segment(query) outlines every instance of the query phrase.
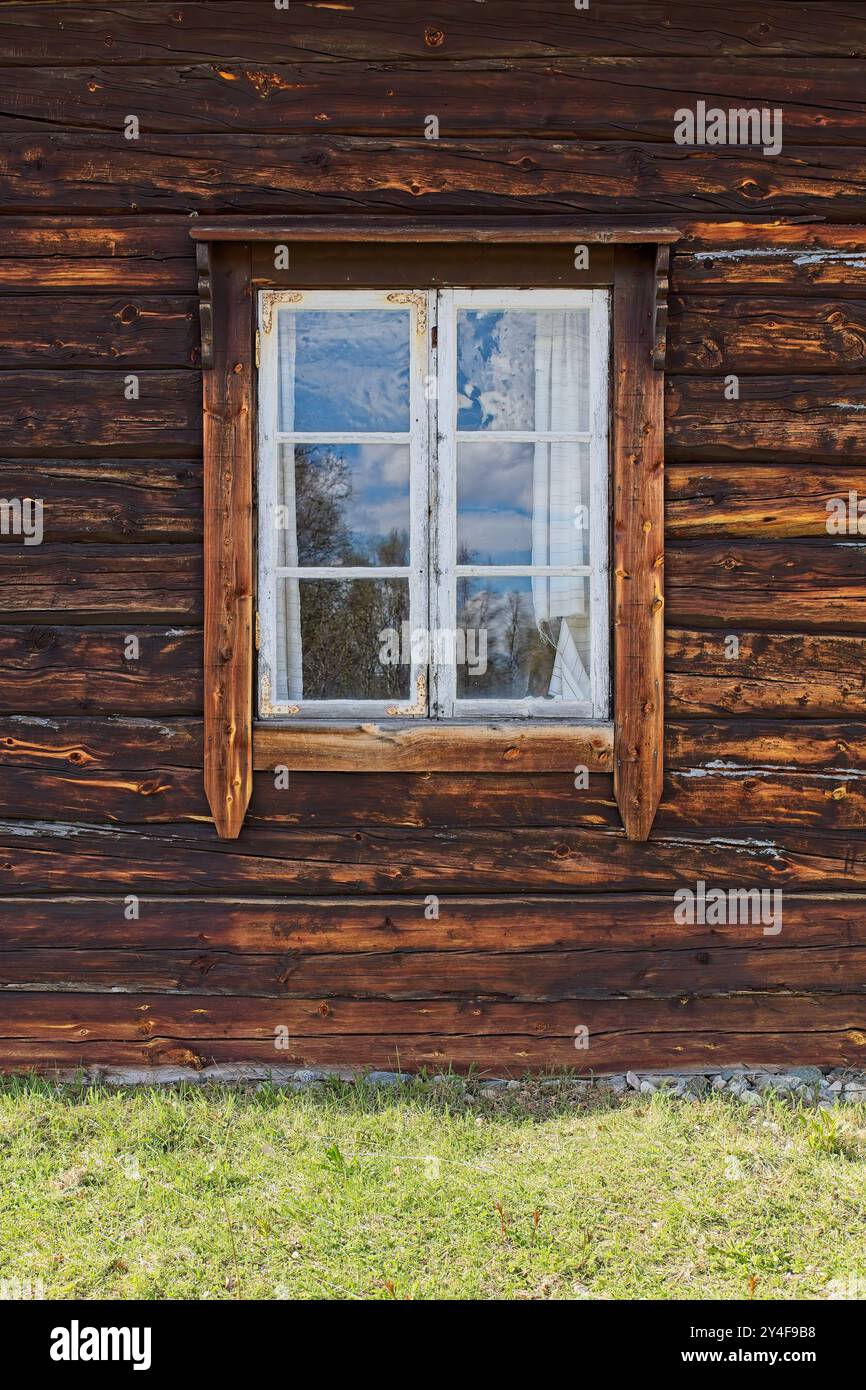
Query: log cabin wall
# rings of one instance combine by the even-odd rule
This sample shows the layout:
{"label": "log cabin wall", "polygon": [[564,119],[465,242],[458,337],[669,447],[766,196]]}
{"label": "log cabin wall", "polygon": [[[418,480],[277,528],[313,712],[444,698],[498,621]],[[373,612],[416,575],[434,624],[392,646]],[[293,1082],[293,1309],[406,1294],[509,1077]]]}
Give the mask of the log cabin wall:
{"label": "log cabin wall", "polygon": [[[352,4],[150,3],[7,4],[0,7],[0,496],[44,498],[44,543],[0,537],[0,1063],[5,1069],[300,1064],[480,1068],[497,1073],[563,1065],[603,1071],[785,1063],[862,1064],[866,1041],[866,538],[828,536],[826,500],[866,491],[866,110],[863,103],[866,8],[842,2],[593,0],[585,12],[567,0],[354,0]],[[192,216],[356,212],[573,213],[575,220],[681,225],[673,260],[667,366],[666,787],[649,841],[626,842],[607,775],[580,793],[565,775],[293,774],[288,794],[261,772],[238,840],[216,838],[202,789],[201,384]],[[674,112],[699,101],[783,109],[783,151],[675,145]],[[702,878],[708,885],[783,889],[784,928],[775,936],[754,925],[677,925],[673,892]],[[427,114],[439,115],[441,139],[422,138]],[[425,917],[426,895],[440,897],[439,920]],[[725,399],[728,375],[739,377],[739,400]],[[139,118],[139,139],[124,136],[128,115]],[[573,1046],[579,1028],[589,1028],[589,1051]]]}

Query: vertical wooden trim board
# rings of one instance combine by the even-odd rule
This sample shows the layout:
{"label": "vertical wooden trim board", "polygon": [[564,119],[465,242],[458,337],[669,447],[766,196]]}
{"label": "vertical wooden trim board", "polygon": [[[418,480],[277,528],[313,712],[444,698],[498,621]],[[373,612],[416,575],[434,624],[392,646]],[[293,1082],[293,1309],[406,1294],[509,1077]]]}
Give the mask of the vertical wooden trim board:
{"label": "vertical wooden trim board", "polygon": [[237,838],[252,791],[253,611],[253,546],[252,523],[253,477],[252,425],[253,371],[250,253],[246,245],[213,245],[210,257],[210,301],[213,318],[212,364],[203,370],[204,424],[204,785],[219,837]]}
{"label": "vertical wooden trim board", "polygon": [[655,369],[656,340],[656,247],[617,247],[614,284],[613,486],[614,754],[614,791],[628,839],[646,840],[661,796],[663,772],[664,550],[664,419],[663,372]]}

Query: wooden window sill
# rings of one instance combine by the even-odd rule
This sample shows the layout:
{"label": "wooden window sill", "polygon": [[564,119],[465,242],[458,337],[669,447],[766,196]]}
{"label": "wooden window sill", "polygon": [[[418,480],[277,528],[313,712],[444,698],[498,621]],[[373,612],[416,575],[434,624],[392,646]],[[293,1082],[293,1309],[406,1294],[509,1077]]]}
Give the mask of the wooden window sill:
{"label": "wooden window sill", "polygon": [[409,721],[397,723],[309,723],[289,726],[266,722],[253,725],[253,768],[261,772],[281,765],[293,771],[351,772],[574,772],[579,766],[596,773],[613,771],[613,723],[524,722],[480,725],[429,721]]}

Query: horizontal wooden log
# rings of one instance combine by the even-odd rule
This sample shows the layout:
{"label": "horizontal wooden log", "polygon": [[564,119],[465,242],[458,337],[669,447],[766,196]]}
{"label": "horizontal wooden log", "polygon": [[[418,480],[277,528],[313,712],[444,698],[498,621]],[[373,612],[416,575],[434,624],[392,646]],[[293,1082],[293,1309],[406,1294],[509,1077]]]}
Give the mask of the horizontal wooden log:
{"label": "horizontal wooden log", "polygon": [[72,712],[85,713],[178,715],[202,710],[202,638],[200,628],[153,628],[136,625],[134,633],[138,638],[138,659],[127,658],[129,630],[125,627],[93,629],[36,625],[28,626],[0,626],[0,711],[38,711],[41,717]]}
{"label": "horizontal wooden log", "polygon": [[739,399],[725,400],[724,372],[714,377],[676,376],[669,379],[666,397],[666,453],[669,460],[687,462],[701,458],[815,462],[866,458],[866,375],[830,376],[744,376],[739,379]]}
{"label": "horizontal wooden log", "polygon": [[775,832],[799,828],[831,833],[866,830],[866,771],[811,774],[771,769],[727,770],[709,766],[668,773],[656,820],[660,831],[688,830],[735,826],[739,828],[772,826]]}
{"label": "horizontal wooden log", "polygon": [[147,292],[164,293],[194,293],[196,288],[195,260],[189,237],[189,218],[177,215],[161,217],[111,219],[110,224],[86,217],[70,223],[70,218],[11,218],[4,221],[4,235],[0,253],[0,289],[7,292],[65,291],[87,293],[107,289],[126,294]]}
{"label": "horizontal wooden log", "polygon": [[97,618],[116,622],[119,614],[129,615],[135,633],[135,624],[168,620],[200,620],[202,611],[202,574],[201,547],[189,545],[112,546],[106,545],[45,545],[28,547],[23,544],[0,546],[0,607],[9,619],[51,620],[62,612],[70,622]]}
{"label": "horizontal wooden log", "polygon": [[665,579],[667,620],[672,625],[733,628],[743,624],[757,629],[764,626],[777,630],[786,625],[802,631],[823,627],[840,632],[866,631],[866,541],[840,541],[828,538],[821,541],[802,540],[795,543],[737,540],[675,547],[667,550]]}
{"label": "horizontal wooden log", "polygon": [[[766,540],[785,537],[828,537],[828,520],[837,513],[827,504],[841,500],[849,512],[850,493],[856,493],[857,503],[866,499],[866,468],[860,465],[788,466],[732,464],[674,465],[666,469],[665,529],[668,537],[685,540],[721,536],[735,536]],[[859,516],[851,511],[854,526],[859,525]],[[862,521],[866,536],[866,513]]]}
{"label": "horizontal wooden log", "polygon": [[[751,631],[744,631],[735,626],[721,631],[695,631],[671,627],[666,631],[666,707],[670,717],[729,715],[761,715],[771,718],[860,718],[866,715],[866,637]],[[737,638],[736,656],[729,638]]]}
{"label": "horizontal wooden log", "polygon": [[[177,462],[169,460],[27,460],[0,461],[0,496],[7,498],[39,498],[42,502],[43,539],[47,542],[95,541],[102,542],[134,542],[200,540],[202,533],[202,470],[200,460]],[[0,544],[19,545],[21,539],[11,534],[0,536]]]}
{"label": "horizontal wooden log", "polygon": [[726,294],[671,296],[669,303],[667,368],[671,372],[725,374],[729,373],[794,372],[836,373],[863,370],[866,359],[866,299],[825,299]]}
{"label": "horizontal wooden log", "polygon": [[675,143],[514,140],[381,139],[334,136],[218,135],[144,135],[132,142],[104,132],[71,132],[35,135],[22,150],[20,137],[0,134],[0,210],[13,214],[63,209],[71,213],[171,212],[181,205],[200,212],[345,213],[349,203],[355,211],[428,211],[436,213],[546,212],[604,219],[614,214],[647,223],[679,217],[760,215],[776,217],[818,216],[834,221],[861,219],[866,181],[866,156],[852,146],[787,146],[770,161],[753,147],[731,146],[688,149]]}
{"label": "horizontal wooden log", "polygon": [[236,62],[39,68],[0,67],[0,80],[5,94],[0,130],[17,131],[69,127],[118,131],[133,110],[147,133],[279,133],[295,135],[326,130],[331,134],[410,136],[423,132],[427,115],[435,107],[442,136],[501,136],[518,130],[525,135],[604,140],[671,140],[675,111],[703,99],[710,105],[784,109],[785,138],[795,143],[866,144],[866,123],[861,102],[857,64],[850,59],[812,57],[805,62],[789,55],[706,59],[661,56],[570,59],[472,60],[344,63],[312,58],[293,64]]}
{"label": "horizontal wooden log", "polygon": [[48,367],[192,367],[199,364],[198,302],[190,297],[123,294],[119,296],[79,296],[64,298],[30,295],[23,299],[17,295],[0,295],[0,369]]}
{"label": "horizontal wooden log", "polygon": [[[619,823],[610,777],[591,777],[588,789],[575,793],[572,776],[561,774],[480,775],[471,789],[465,777],[455,775],[296,773],[285,790],[269,774],[257,774],[248,815],[250,824],[274,824],[307,828],[314,826],[497,827],[571,825],[616,827]],[[175,767],[167,754],[154,751],[148,766],[124,768],[122,751],[112,757],[108,770],[78,762],[74,750],[72,766],[44,767],[28,753],[26,741],[8,758],[0,742],[0,765],[5,764],[0,792],[0,815],[135,824],[211,822],[203,790],[201,756],[196,767]]]}
{"label": "horizontal wooden log", "polygon": [[622,998],[677,998],[686,990],[693,996],[725,996],[735,992],[804,993],[815,991],[866,995],[866,945],[839,944],[805,949],[786,945],[768,951],[755,939],[752,944],[697,951],[680,947],[673,950],[516,952],[436,951],[293,955],[250,955],[192,950],[68,949],[65,944],[48,950],[4,950],[0,956],[0,994],[39,992],[192,995],[203,998],[224,996],[281,999],[462,1000],[481,997],[530,1002]]}
{"label": "horizontal wooden log", "polygon": [[[311,955],[421,954],[463,952],[558,953],[590,950],[628,957],[634,951],[681,953],[714,951],[725,957],[735,948],[758,946],[770,957],[780,950],[845,950],[866,946],[866,896],[854,894],[783,893],[783,932],[766,937],[756,923],[684,924],[674,921],[673,889],[663,893],[632,895],[609,893],[570,897],[564,895],[442,896],[437,917],[429,917],[429,905],[423,897],[241,898],[140,896],[138,917],[129,918],[126,896],[0,897],[0,977],[6,951],[48,952],[61,944],[68,950],[93,950],[202,953],[212,957],[233,954],[301,958]],[[836,978],[834,971],[815,975],[816,990]]]}
{"label": "horizontal wooden log", "polygon": [[85,457],[102,449],[123,458],[144,455],[179,458],[202,456],[201,382],[198,372],[142,370],[136,372],[138,399],[127,399],[127,393],[137,388],[127,372],[106,369],[0,373],[0,455],[27,457],[46,455]]}
{"label": "horizontal wooden log", "polygon": [[[866,829],[866,724],[688,721],[669,728],[665,758],[668,775],[658,824],[665,828],[708,829],[732,824],[810,827],[823,831]],[[135,824],[199,822],[210,819],[202,792],[201,722],[177,721],[18,718],[0,719],[0,815]],[[553,772],[466,773],[292,773],[287,784],[267,773],[256,774],[249,824],[333,828],[342,826],[427,828],[555,827],[616,829],[620,825],[609,777],[590,776],[588,788],[576,791],[572,775]]]}
{"label": "horizontal wooden log", "polygon": [[146,6],[127,4],[105,10],[89,4],[64,4],[62,14],[44,3],[18,4],[3,13],[0,25],[0,55],[16,65],[54,63],[85,65],[105,62],[107,52],[114,64],[193,62],[243,59],[271,64],[306,58],[333,59],[464,58],[654,54],[713,55],[798,54],[848,57],[866,49],[866,20],[844,0],[795,3],[767,0],[758,16],[747,0],[730,0],[723,15],[698,15],[689,0],[603,0],[575,16],[572,5],[561,0],[535,0],[529,23],[524,0],[496,0],[483,15],[460,0],[438,0],[434,13],[423,0],[369,0],[362,6],[303,5],[290,18],[268,0],[222,0],[216,5],[151,0]]}
{"label": "horizontal wooden log", "polygon": [[[199,768],[202,755],[202,724],[200,719],[44,717],[33,715],[17,715],[0,719],[0,766],[25,765],[49,770],[67,766],[78,770],[149,769],[160,756],[172,767]],[[665,764],[671,768],[688,769],[710,757],[742,767],[776,767],[820,772],[855,769],[866,763],[866,721],[777,720],[753,719],[673,720],[666,725]],[[351,775],[329,773],[326,769],[297,773],[289,785],[352,788]],[[429,770],[421,774],[376,774],[379,791],[408,786],[413,779],[434,780]],[[474,769],[461,769],[465,783]],[[360,786],[373,774],[366,774],[353,784]],[[262,783],[273,781],[271,774],[264,773]],[[538,774],[551,771],[538,766]]]}
{"label": "horizontal wooden log", "polygon": [[820,772],[857,770],[866,766],[866,722],[828,722],[811,720],[748,719],[670,721],[666,726],[665,767],[683,770],[711,760],[718,767],[765,769],[771,765],[780,769]]}
{"label": "horizontal wooden log", "polygon": [[0,822],[1,891],[10,894],[72,892],[90,889],[96,881],[107,891],[123,887],[127,892],[294,893],[303,895],[383,893],[594,892],[636,892],[703,879],[736,886],[825,891],[858,891],[866,887],[866,839],[849,831],[829,834],[792,830],[659,831],[649,842],[628,842],[621,830],[598,828],[408,830],[393,828],[300,829],[245,826],[237,841],[216,841],[212,825],[101,827],[73,822]]}
{"label": "horizontal wooden log", "polygon": [[675,292],[721,290],[726,292],[768,290],[778,294],[826,296],[835,292],[845,295],[862,294],[866,286],[866,258],[861,227],[732,221],[690,224],[672,259],[671,282]]}
{"label": "horizontal wooden log", "polygon": [[[471,1066],[519,1074],[533,1067],[570,1067],[588,1074],[627,1070],[703,1070],[723,1066],[862,1065],[866,1049],[866,1000],[859,994],[778,995],[770,994],[670,1000],[589,1000],[546,1003],[483,1001],[310,1001],[138,996],[70,995],[23,993],[4,998],[0,1063],[4,1068],[97,1065],[179,1066],[197,1070],[211,1062],[255,1062],[263,1066],[314,1064],[441,1069],[450,1063],[463,1071]],[[575,1051],[576,1027],[589,1029],[589,1048]],[[287,1045],[275,1048],[277,1029],[288,1031]]]}
{"label": "horizontal wooden log", "polygon": [[282,765],[296,771],[379,772],[525,772],[574,771],[581,765],[589,772],[611,771],[613,736],[610,726],[492,724],[468,726],[418,724],[394,727],[369,724],[340,728],[325,725],[299,730],[262,722],[254,730],[253,767],[260,772]]}
{"label": "horizontal wooden log", "polygon": [[[136,627],[140,653],[137,662],[125,658],[127,627],[79,628],[64,626],[0,626],[0,710],[12,713],[33,710],[43,715],[81,713],[177,715],[201,711],[201,633],[197,628]],[[733,631],[740,643],[738,659],[731,661],[725,656],[725,632],[668,629],[666,655],[668,705],[672,717],[763,714],[771,718],[856,718],[866,715],[866,638],[828,635]]]}

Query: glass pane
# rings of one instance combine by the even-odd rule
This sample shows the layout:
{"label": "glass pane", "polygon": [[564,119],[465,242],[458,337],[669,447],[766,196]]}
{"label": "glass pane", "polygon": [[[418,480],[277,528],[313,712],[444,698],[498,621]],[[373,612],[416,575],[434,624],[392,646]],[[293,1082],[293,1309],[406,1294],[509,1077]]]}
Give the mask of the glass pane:
{"label": "glass pane", "polygon": [[280,430],[325,433],[356,431],[408,432],[410,425],[410,316],[408,310],[295,311],[284,309],[278,311],[279,348],[279,426]]}
{"label": "glass pane", "polygon": [[405,699],[409,696],[411,651],[409,641],[403,641],[409,624],[409,596],[407,579],[315,580],[281,579],[277,584],[277,701],[352,699]]}
{"label": "glass pane", "polygon": [[[457,699],[522,699],[528,697],[591,702],[589,634],[590,599],[587,577],[549,578],[457,578],[457,628],[462,637],[458,646]],[[466,652],[466,661],[460,662],[460,644]]]}
{"label": "glass pane", "polygon": [[527,309],[459,310],[457,317],[457,428],[461,430],[509,430],[575,433],[589,430],[589,308],[568,310]]}
{"label": "glass pane", "polygon": [[408,565],[409,559],[410,510],[409,495],[409,447],[403,444],[338,445],[325,443],[312,445],[288,444],[280,446],[276,514],[278,564],[291,566],[378,565]]}
{"label": "glass pane", "polygon": [[457,563],[462,564],[577,565],[589,564],[589,446],[585,444],[504,444],[492,439],[458,445],[457,478]]}

